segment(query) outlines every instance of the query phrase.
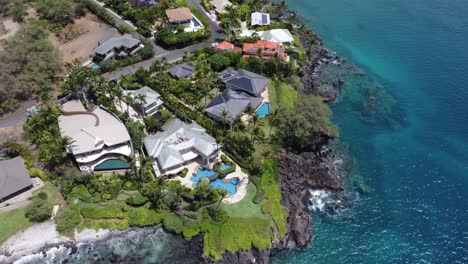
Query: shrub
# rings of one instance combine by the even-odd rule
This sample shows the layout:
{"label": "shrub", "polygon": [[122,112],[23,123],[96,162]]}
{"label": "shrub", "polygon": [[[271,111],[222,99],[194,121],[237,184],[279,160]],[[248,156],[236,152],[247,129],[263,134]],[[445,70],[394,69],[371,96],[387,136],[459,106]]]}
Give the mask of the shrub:
{"label": "shrub", "polygon": [[134,31],[127,26],[122,24],[118,25],[116,26],[118,27],[116,27],[118,31],[122,34],[127,34],[132,32]]}
{"label": "shrub", "polygon": [[192,225],[184,226],[183,230],[182,234],[183,232],[184,237],[189,238],[193,237],[200,233],[200,228],[198,224],[190,224]]}
{"label": "shrub", "polygon": [[184,228],[183,221],[181,218],[175,215],[170,214],[166,214],[168,215],[165,215],[163,221],[164,227],[168,230],[177,234],[178,234],[182,233]]}
{"label": "shrub", "polygon": [[48,219],[51,217],[52,205],[46,202],[42,199],[38,197],[34,197],[30,205],[26,208],[25,215],[25,217],[29,219],[32,222],[42,222]]}
{"label": "shrub", "polygon": [[70,235],[72,234],[74,229],[81,221],[81,216],[79,210],[75,207],[71,207],[73,208],[66,208],[59,210],[59,211],[55,219],[56,227],[57,231],[61,234],[66,235]]}
{"label": "shrub", "polygon": [[130,226],[137,226],[141,227],[158,224],[159,223],[163,220],[164,216],[164,215],[158,213],[154,210],[149,209],[141,207],[139,208],[134,208],[129,211],[128,218],[128,222]]}
{"label": "shrub", "polygon": [[48,178],[47,174],[45,172],[38,168],[33,167],[28,170],[30,177],[39,177],[41,180],[46,181]]}
{"label": "shrub", "polygon": [[124,183],[124,189],[128,191],[133,191],[138,190],[138,185],[130,181],[128,181]]}
{"label": "shrub", "polygon": [[140,192],[135,192],[137,193],[133,195],[126,200],[126,202],[128,205],[135,206],[141,206],[148,202],[147,198],[143,196]]}
{"label": "shrub", "polygon": [[188,172],[188,168],[184,168],[179,175],[180,177],[185,178]]}
{"label": "shrub", "polygon": [[73,188],[72,192],[72,196],[75,196],[79,199],[85,202],[91,202],[93,197],[88,190],[85,185],[81,184]]}
{"label": "shrub", "polygon": [[46,193],[42,191],[38,193],[37,196],[39,198],[43,200],[47,200],[48,196],[47,193]]}

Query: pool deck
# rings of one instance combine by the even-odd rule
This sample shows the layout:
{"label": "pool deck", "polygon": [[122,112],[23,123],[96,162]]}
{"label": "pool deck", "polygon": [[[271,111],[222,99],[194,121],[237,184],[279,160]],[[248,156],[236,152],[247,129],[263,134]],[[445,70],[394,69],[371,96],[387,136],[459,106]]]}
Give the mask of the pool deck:
{"label": "pool deck", "polygon": [[[248,175],[242,171],[240,167],[236,163],[236,170],[225,177],[224,179],[229,180],[235,178],[239,178],[239,183],[237,186],[237,190],[234,195],[230,195],[223,199],[224,203],[232,204],[240,201],[246,196],[247,190],[247,186],[249,182]],[[191,180],[193,176],[202,166],[197,162],[195,161],[185,166],[189,170],[186,177],[182,178],[183,177],[178,176],[170,180],[180,180],[181,184],[189,188],[193,189],[196,184]],[[224,154],[221,150],[219,154],[217,160],[220,160],[221,155]],[[212,167],[212,163],[210,167]]]}

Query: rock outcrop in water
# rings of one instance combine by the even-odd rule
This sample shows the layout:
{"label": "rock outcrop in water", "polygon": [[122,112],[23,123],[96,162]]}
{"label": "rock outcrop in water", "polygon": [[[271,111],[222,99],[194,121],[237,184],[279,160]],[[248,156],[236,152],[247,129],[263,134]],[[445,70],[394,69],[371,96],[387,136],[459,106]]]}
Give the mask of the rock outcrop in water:
{"label": "rock outcrop in water", "polygon": [[[298,154],[284,149],[280,151],[277,157],[277,162],[280,174],[280,186],[283,198],[282,203],[289,213],[287,220],[287,235],[282,239],[274,242],[272,246],[265,250],[261,250],[253,249],[246,252],[224,253],[223,259],[214,263],[239,263],[243,264],[258,263],[270,263],[270,256],[282,250],[290,248],[295,248],[304,249],[310,245],[312,236],[311,229],[311,221],[309,205],[311,196],[310,190],[326,190],[334,193],[340,197],[339,202],[336,200],[326,205],[326,210],[330,213],[337,209],[349,207],[349,200],[344,193],[344,186],[346,171],[342,164],[336,161],[342,159],[335,150],[327,147],[323,147],[315,151],[306,152]],[[205,263],[212,263],[208,258]]]}
{"label": "rock outcrop in water", "polygon": [[323,46],[323,41],[311,30],[307,28],[299,30],[300,37],[302,44],[308,55],[308,59],[304,64],[302,68],[303,74],[301,92],[307,94],[311,94],[320,95],[327,102],[334,101],[339,95],[343,86],[345,83],[343,79],[337,78],[323,78],[319,73],[320,69],[324,66],[329,64],[340,65],[344,63],[345,61]]}

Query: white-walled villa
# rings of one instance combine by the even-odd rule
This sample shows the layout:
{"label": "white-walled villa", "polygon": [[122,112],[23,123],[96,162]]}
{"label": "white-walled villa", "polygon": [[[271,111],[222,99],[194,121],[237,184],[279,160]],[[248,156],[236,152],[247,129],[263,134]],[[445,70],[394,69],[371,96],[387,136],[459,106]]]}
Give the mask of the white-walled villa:
{"label": "white-walled villa", "polygon": [[118,161],[123,156],[129,156],[133,154],[133,150],[129,133],[127,131],[125,126],[118,117],[102,106],[97,108],[93,112],[88,112],[80,101],[74,100],[66,103],[61,106],[62,115],[59,116],[58,122],[62,137],[69,137],[72,141],[68,148],[68,152],[74,156],[80,170],[89,173],[94,172],[99,165],[99,171],[117,169],[119,168],[106,167],[102,165],[107,161]]}

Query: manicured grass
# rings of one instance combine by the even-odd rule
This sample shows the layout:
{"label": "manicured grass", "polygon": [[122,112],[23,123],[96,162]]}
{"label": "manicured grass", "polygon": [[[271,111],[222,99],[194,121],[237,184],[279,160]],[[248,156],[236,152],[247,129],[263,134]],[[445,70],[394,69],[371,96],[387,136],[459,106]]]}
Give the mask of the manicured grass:
{"label": "manicured grass", "polygon": [[[25,229],[33,225],[34,223],[29,221],[25,216],[26,204],[24,207],[5,212],[0,212],[0,244],[2,243],[17,232]],[[57,188],[52,184],[46,181],[45,186],[33,192],[34,195],[41,191],[47,192],[48,197],[48,202],[52,204],[56,204],[58,199]]]}
{"label": "manicured grass", "polygon": [[31,222],[24,216],[26,210],[24,207],[17,209],[0,213],[0,244],[7,240],[11,236],[17,232],[35,224]]}
{"label": "manicured grass", "polygon": [[219,207],[228,213],[230,217],[255,217],[267,219],[271,219],[270,217],[262,213],[260,204],[255,204],[253,201],[257,191],[257,189],[253,183],[249,183],[247,186],[247,193],[243,200],[237,203],[231,204],[222,203]]}
{"label": "manicured grass", "polygon": [[281,107],[282,106],[289,107],[293,107],[297,98],[297,93],[292,86],[287,84],[287,83],[276,81],[270,84],[269,92],[270,100],[271,111],[273,111]]}
{"label": "manicured grass", "polygon": [[260,181],[258,184],[258,188],[261,189],[262,195],[264,195],[264,199],[262,203],[262,212],[268,214],[272,217],[275,224],[281,236],[284,236],[286,233],[286,224],[287,212],[281,204],[280,202],[282,198],[278,182],[279,172],[276,163],[273,159],[268,159],[264,161],[264,171]]}

